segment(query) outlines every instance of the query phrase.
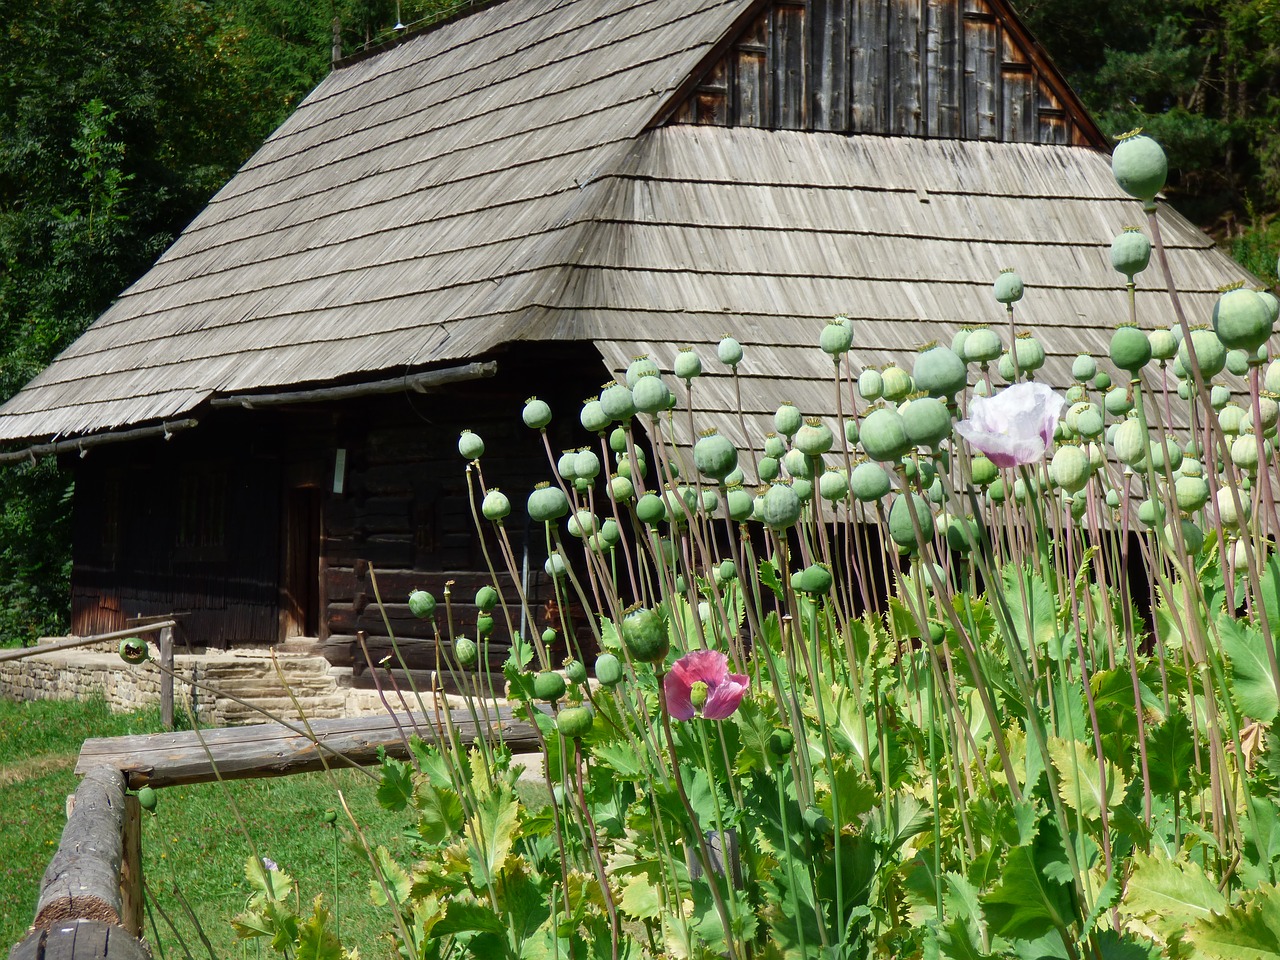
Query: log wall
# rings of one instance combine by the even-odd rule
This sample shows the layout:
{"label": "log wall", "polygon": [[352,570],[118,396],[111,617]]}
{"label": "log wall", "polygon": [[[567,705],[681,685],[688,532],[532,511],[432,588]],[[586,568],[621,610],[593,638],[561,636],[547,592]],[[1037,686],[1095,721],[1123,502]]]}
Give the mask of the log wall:
{"label": "log wall", "polygon": [[1101,135],[1041,49],[1026,32],[1004,0],[778,0],[767,5],[705,65],[694,88],[680,101],[669,122],[813,131],[1103,146]]}

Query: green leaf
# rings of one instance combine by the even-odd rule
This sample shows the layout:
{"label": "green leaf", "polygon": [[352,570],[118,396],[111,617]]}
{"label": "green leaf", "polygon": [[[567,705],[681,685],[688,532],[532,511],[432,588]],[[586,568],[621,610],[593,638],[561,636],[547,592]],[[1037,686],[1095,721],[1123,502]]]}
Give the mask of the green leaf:
{"label": "green leaf", "polygon": [[441,788],[429,783],[419,789],[417,803],[419,811],[418,832],[424,841],[430,844],[440,844],[453,840],[461,830],[464,822],[464,813],[460,798],[456,792],[449,788]]}
{"label": "green leaf", "polygon": [[982,899],[988,923],[995,934],[1012,938],[1035,939],[1068,927],[1076,919],[1070,887],[1049,878],[1049,873],[1066,864],[1065,855],[1055,829],[1042,826],[1033,843],[1010,850],[1001,873],[1001,883]]}
{"label": "green leaf", "polygon": [[509,789],[503,786],[484,797],[477,806],[476,812],[466,825],[473,880],[477,886],[485,886],[496,881],[510,850],[518,824],[519,803]]}
{"label": "green leaf", "polygon": [[660,891],[645,874],[635,874],[624,883],[620,904],[623,912],[636,919],[657,919],[662,913],[662,899]]}
{"label": "green leaf", "polygon": [[1265,645],[1265,640],[1260,631],[1233,616],[1223,615],[1216,621],[1223,650],[1230,660],[1231,688],[1232,698],[1241,713],[1266,724],[1276,717],[1280,704]]}
{"label": "green leaf", "polygon": [[1199,920],[1191,929],[1189,938],[1202,953],[1213,960],[1280,960],[1280,892],[1275,885],[1267,885],[1246,896],[1243,902]]}
{"label": "green leaf", "polygon": [[1053,596],[1042,579],[1027,566],[1009,564],[1002,570],[1003,596],[1007,604],[1015,633],[1025,650],[1032,644],[1055,660],[1061,660],[1070,653],[1067,643],[1061,642],[1057,628]]}
{"label": "green leaf", "polygon": [[252,887],[257,891],[257,895],[269,901],[278,901],[289,895],[294,890],[295,882],[290,875],[275,867],[269,869],[253,855],[246,859],[245,875]]}
{"label": "green leaf", "polygon": [[314,902],[312,916],[298,926],[298,931],[296,960],[342,960],[343,952],[335,934],[327,928],[329,913],[322,908],[320,899],[318,896]]}
{"label": "green leaf", "polygon": [[403,904],[409,897],[412,885],[409,875],[391,856],[385,846],[378,846],[375,852],[378,871],[385,884],[385,888],[375,879],[369,881],[371,898],[375,906],[384,906],[388,905],[387,892],[396,904]]}
{"label": "green leaf", "polygon": [[[1092,820],[1100,818],[1104,807],[1109,809],[1123,797],[1127,782],[1119,769],[1105,759],[1101,772],[1094,752],[1086,745],[1078,741],[1051,737],[1047,743],[1050,757],[1059,776],[1058,791],[1063,802],[1086,818]],[[1101,780],[1105,772],[1105,785]]]}
{"label": "green leaf", "polygon": [[1194,768],[1194,758],[1195,746],[1189,718],[1183,712],[1175,712],[1166,721],[1147,730],[1147,753],[1151,788],[1154,793],[1172,796],[1189,789]]}
{"label": "green leaf", "polygon": [[1266,559],[1259,572],[1260,576],[1261,605],[1268,622],[1272,636],[1280,635],[1280,557],[1273,555]]}
{"label": "green leaf", "polygon": [[448,902],[447,911],[442,919],[438,920],[431,929],[431,935],[436,937],[463,932],[485,932],[500,933],[506,930],[501,918],[488,905],[475,900],[454,899]]}
{"label": "green leaf", "polygon": [[383,756],[380,770],[381,780],[376,792],[377,801],[386,810],[396,812],[404,810],[413,799],[412,768],[407,762]]}
{"label": "green leaf", "polygon": [[1131,916],[1142,920],[1166,939],[1183,930],[1192,923],[1209,917],[1212,911],[1226,909],[1226,899],[1198,865],[1182,860],[1172,861],[1159,854],[1151,857],[1137,850],[1134,855],[1133,866],[1119,909],[1122,916]]}

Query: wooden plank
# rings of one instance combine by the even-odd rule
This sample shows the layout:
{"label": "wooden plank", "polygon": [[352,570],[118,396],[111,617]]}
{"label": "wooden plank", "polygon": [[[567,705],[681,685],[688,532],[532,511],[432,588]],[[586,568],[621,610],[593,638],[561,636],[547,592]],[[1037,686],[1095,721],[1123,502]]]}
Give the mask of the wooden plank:
{"label": "wooden plank", "polygon": [[126,931],[136,937],[142,937],[144,917],[144,888],[142,868],[141,833],[141,807],[136,795],[130,794],[125,797],[125,812],[123,829],[122,858],[120,881],[122,909],[122,923]]}
{"label": "wooden plank", "polygon": [[852,78],[851,101],[851,128],[853,132],[888,133],[888,19],[887,0],[853,0],[853,28],[850,34]]}
{"label": "wooden plank", "polygon": [[996,139],[999,134],[997,111],[997,88],[999,80],[999,67],[997,53],[998,24],[989,17],[970,14],[965,16],[963,23],[964,31],[965,76],[964,87],[964,137],[968,139]]}
{"label": "wooden plank", "polygon": [[767,104],[765,99],[766,83],[766,54],[762,51],[739,47],[736,52],[735,74],[736,82],[735,124],[746,126],[762,127],[767,125]]}
{"label": "wooden plank", "polygon": [[108,764],[94,764],[83,769],[84,778],[76,789],[73,806],[56,852],[45,872],[38,900],[34,926],[47,929],[66,920],[89,919],[120,925],[123,913],[120,874],[122,860],[125,811],[125,778],[117,768]]}
{"label": "wooden plank", "polygon": [[[296,724],[270,723],[245,726],[114,738],[92,738],[85,740],[75,769],[79,774],[105,767],[121,771],[131,790],[148,784],[157,787],[213,781],[216,777],[205,747],[216,757],[218,774],[226,780],[283,776],[335,766],[376,765],[380,748],[395,757],[407,758],[404,737],[416,731],[429,740],[446,728],[444,714],[398,713],[391,715],[311,721],[308,729]],[[515,716],[510,706],[494,707],[495,724],[478,730],[467,711],[452,711],[451,722],[465,745],[480,736],[499,737],[516,751],[535,748],[538,742],[533,726]]]}
{"label": "wooden plank", "polygon": [[779,129],[801,130],[808,129],[809,116],[808,105],[808,75],[805,38],[805,6],[778,3],[774,7],[771,56],[772,60],[772,127]]}
{"label": "wooden plank", "polygon": [[960,39],[960,6],[953,0],[927,0],[926,53],[925,134],[932,137],[957,138],[962,135],[961,102],[964,75]]}
{"label": "wooden plank", "polygon": [[811,0],[808,16],[810,40],[810,130],[844,132],[849,129],[849,91],[850,87],[849,40],[849,0]]}
{"label": "wooden plank", "polygon": [[924,0],[892,0],[889,16],[889,132],[895,135],[919,136],[923,131],[923,74],[921,54],[922,36],[921,5]]}
{"label": "wooden plank", "polygon": [[1029,67],[1006,64],[1002,70],[1000,90],[1002,98],[1000,113],[1002,130],[1002,139],[1006,142],[1035,142],[1038,122],[1035,106],[1035,78]]}

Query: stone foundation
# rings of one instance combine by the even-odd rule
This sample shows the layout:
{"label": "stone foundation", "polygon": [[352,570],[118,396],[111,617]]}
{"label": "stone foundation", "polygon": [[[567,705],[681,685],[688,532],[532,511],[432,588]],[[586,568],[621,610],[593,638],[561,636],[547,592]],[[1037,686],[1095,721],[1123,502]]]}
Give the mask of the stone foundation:
{"label": "stone foundation", "polygon": [[[386,710],[375,691],[353,689],[349,683],[350,671],[331,667],[323,657],[292,653],[277,654],[274,663],[269,650],[239,650],[175,655],[175,716],[193,707],[201,725],[220,726],[264,722],[273,718],[298,719],[300,712],[309,718],[332,718],[380,713]],[[132,667],[121,660],[114,644],[42,653],[19,660],[0,662],[0,697],[22,701],[42,699],[80,699],[102,695],[114,711],[125,712],[159,705],[160,669],[152,662]],[[461,698],[447,697],[448,706],[462,706]],[[428,710],[435,707],[430,695],[422,697]],[[199,686],[191,687],[192,677]]]}

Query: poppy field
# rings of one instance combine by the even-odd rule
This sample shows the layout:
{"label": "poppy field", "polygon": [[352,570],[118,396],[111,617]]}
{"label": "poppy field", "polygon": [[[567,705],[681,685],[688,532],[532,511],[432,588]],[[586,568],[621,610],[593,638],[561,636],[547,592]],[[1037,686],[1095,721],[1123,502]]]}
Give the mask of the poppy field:
{"label": "poppy field", "polygon": [[[509,697],[540,732],[547,803],[529,803],[516,788],[521,767],[499,741],[462,749],[443,736],[413,741],[413,761],[383,761],[377,799],[405,819],[411,855],[365,844],[372,900],[386,909],[388,946],[340,943],[324,891],[302,890],[274,864],[250,864],[251,900],[234,922],[243,939],[297,958],[395,952],[408,958],[884,958],[1111,960],[1280,957],[1280,756],[1271,733],[1280,704],[1280,565],[1274,479],[1280,364],[1266,355],[1278,304],[1269,291],[1225,289],[1211,317],[1142,318],[1135,313],[1135,276],[1166,272],[1155,197],[1164,182],[1164,155],[1151,139],[1122,138],[1112,159],[1118,183],[1146,205],[1147,227],[1120,232],[1111,250],[1118,305],[1129,307],[1105,357],[1078,356],[1066,390],[1037,379],[1046,350],[1017,320],[1025,289],[1014,269],[994,277],[991,323],[921,349],[912,368],[855,369],[848,359],[858,329],[837,317],[814,340],[830,359],[837,427],[783,403],[767,436],[705,432],[681,452],[672,441],[671,417],[690,417],[704,361],[736,372],[744,347],[726,336],[713,359],[682,350],[668,375],[644,357],[579,410],[585,446],[556,455],[544,429],[559,412],[531,398],[522,418],[547,449],[548,482],[520,495],[544,537],[560,622],[536,632],[519,559],[504,522],[513,509],[508,493],[484,485],[484,438],[465,431],[458,443],[492,580],[475,598],[478,622],[454,625],[444,585],[414,592],[409,608],[437,624],[448,670],[484,670],[496,619],[517,638],[502,671]],[[361,824],[337,811],[338,824],[359,842]]]}

